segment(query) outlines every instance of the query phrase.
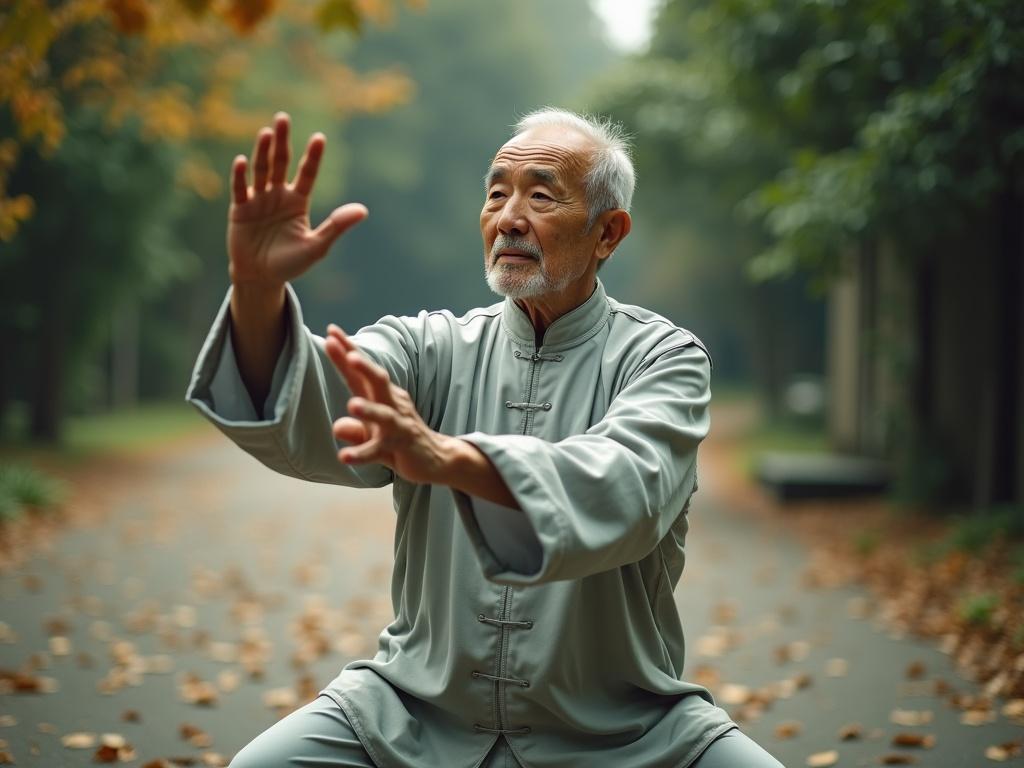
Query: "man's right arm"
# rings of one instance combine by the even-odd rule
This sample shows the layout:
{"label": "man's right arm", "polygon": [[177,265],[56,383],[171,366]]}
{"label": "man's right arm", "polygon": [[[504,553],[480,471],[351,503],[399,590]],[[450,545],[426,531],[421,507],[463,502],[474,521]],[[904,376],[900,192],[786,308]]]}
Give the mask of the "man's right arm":
{"label": "man's right arm", "polygon": [[287,330],[285,306],[286,296],[284,285],[277,289],[257,288],[243,284],[233,286],[230,302],[231,339],[238,371],[257,413],[261,415],[262,407],[270,391],[273,374],[287,337]]}

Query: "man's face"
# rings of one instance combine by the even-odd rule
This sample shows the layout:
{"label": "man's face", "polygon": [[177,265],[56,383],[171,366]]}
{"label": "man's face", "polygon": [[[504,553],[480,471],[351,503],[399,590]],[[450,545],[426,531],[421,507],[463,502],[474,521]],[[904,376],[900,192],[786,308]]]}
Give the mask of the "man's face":
{"label": "man's face", "polygon": [[496,154],[488,174],[485,200],[480,219],[485,261],[484,267],[488,285],[497,293],[514,298],[536,298],[561,294],[585,278],[593,256],[598,234],[584,232],[589,217],[584,185],[591,142],[581,134],[564,128],[551,126],[527,131],[507,142]]}

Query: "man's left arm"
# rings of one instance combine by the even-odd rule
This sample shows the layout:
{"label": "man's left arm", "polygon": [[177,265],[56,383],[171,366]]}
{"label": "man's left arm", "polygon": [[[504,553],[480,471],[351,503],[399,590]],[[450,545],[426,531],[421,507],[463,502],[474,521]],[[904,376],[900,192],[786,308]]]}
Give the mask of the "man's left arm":
{"label": "man's left arm", "polygon": [[[462,517],[488,578],[499,583],[524,584],[579,578],[640,560],[655,548],[682,511],[694,488],[697,447],[709,430],[710,360],[697,344],[674,348],[657,357],[617,395],[604,418],[585,432],[554,443],[533,436],[473,433],[454,438],[430,431],[385,375],[352,347],[346,350],[339,342],[331,356],[347,378],[359,379],[362,395],[349,403],[352,417],[336,422],[335,436],[358,445],[342,450],[342,460],[357,462],[375,460],[392,466],[398,474],[413,482],[451,486]],[[495,526],[507,528],[511,544],[497,540]]]}

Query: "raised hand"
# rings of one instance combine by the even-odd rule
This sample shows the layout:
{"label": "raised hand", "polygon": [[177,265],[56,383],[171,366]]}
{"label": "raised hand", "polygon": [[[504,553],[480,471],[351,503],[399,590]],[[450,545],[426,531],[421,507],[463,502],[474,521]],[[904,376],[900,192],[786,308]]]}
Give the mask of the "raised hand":
{"label": "raised hand", "polygon": [[310,195],[314,185],[325,145],[325,137],[319,132],[311,136],[292,182],[286,180],[290,161],[289,116],[281,111],[275,117],[273,129],[265,126],[257,135],[252,156],[252,184],[247,179],[249,163],[243,154],[235,158],[231,172],[232,202],[229,211],[227,236],[230,276],[234,285],[275,289],[304,273],[309,267],[323,257],[336,238],[367,215],[366,207],[356,203],[339,206],[315,229],[311,228],[309,218]]}

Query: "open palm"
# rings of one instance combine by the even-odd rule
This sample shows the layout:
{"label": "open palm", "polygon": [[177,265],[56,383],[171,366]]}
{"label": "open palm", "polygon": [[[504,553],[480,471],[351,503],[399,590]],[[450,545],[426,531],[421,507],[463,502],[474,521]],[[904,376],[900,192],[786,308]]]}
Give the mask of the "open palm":
{"label": "open palm", "polygon": [[229,211],[227,242],[232,283],[278,286],[301,275],[314,263],[323,257],[336,238],[367,215],[366,208],[359,204],[348,204],[335,209],[315,230],[310,227],[309,215],[310,197],[325,146],[324,134],[316,133],[311,136],[292,183],[286,181],[290,158],[289,132],[291,123],[287,114],[277,113],[273,130],[265,127],[258,133],[253,152],[253,176],[251,186],[247,181],[248,161],[243,154],[235,158],[232,169],[232,201]]}

